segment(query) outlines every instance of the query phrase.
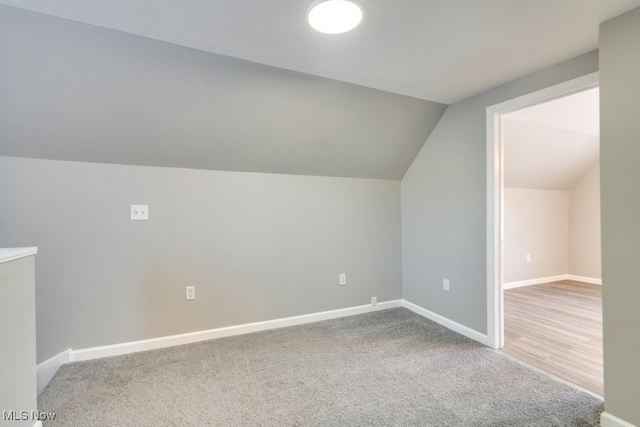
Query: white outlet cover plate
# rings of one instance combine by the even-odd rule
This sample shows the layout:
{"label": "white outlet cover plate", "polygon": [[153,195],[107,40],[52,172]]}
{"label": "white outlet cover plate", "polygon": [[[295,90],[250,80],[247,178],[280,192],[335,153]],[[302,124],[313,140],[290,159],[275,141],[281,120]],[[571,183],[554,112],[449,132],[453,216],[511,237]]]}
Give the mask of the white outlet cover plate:
{"label": "white outlet cover plate", "polygon": [[147,205],[131,205],[131,220],[148,220],[149,218],[149,206]]}

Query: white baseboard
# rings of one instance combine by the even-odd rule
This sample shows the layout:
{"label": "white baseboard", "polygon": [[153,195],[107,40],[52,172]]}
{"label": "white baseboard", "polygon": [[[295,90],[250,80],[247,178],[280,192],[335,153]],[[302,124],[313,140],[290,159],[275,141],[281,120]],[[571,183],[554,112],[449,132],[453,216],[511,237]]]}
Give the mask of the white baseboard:
{"label": "white baseboard", "polygon": [[600,417],[601,425],[603,427],[636,427],[636,426],[606,412],[603,412]]}
{"label": "white baseboard", "polygon": [[436,322],[448,328],[483,344],[488,345],[488,336],[405,300],[393,300],[379,303],[374,306],[370,304],[347,308],[246,324],[182,334],[137,341],[97,347],[75,350],[67,350],[43,362],[37,366],[37,373],[38,395],[44,390],[62,364],[77,361],[83,361],[181,345],[225,337],[316,322],[399,307],[404,307],[420,315]]}
{"label": "white baseboard", "polygon": [[577,281],[585,283],[593,284],[602,285],[602,280],[600,279],[586,277],[568,274],[563,274],[565,275],[561,275],[539,278],[526,280],[506,283],[503,284],[503,289],[511,289],[521,287],[541,284],[565,280],[570,280]]}
{"label": "white baseboard", "polygon": [[70,361],[70,355],[72,351],[70,349],[62,352],[37,365],[37,395],[39,396],[55,375],[61,365]]}
{"label": "white baseboard", "polygon": [[568,273],[563,275],[553,276],[520,281],[505,283],[503,285],[503,289],[510,289],[527,286],[542,284],[557,281],[566,280],[570,279]]}
{"label": "white baseboard", "polygon": [[599,285],[602,285],[602,279],[593,278],[582,276],[573,275],[569,274],[568,276],[568,280],[578,281],[580,282]]}
{"label": "white baseboard", "polygon": [[105,346],[76,350],[71,350],[70,361],[81,361],[156,349],[180,345],[237,335],[304,324],[376,311],[402,306],[402,300],[396,300],[378,303],[375,307],[369,304],[360,306],[271,320],[201,331],[176,335]]}
{"label": "white baseboard", "polygon": [[169,336],[104,346],[75,350],[68,350],[57,355],[38,365],[37,372],[38,396],[44,390],[62,364],[69,362],[89,360],[150,350],[192,343],[225,337],[316,322],[326,320],[394,308],[403,306],[403,300],[394,300],[383,302],[378,302],[374,307],[372,304],[303,315],[265,321]]}
{"label": "white baseboard", "polygon": [[488,336],[451,320],[428,310],[422,307],[405,300],[403,300],[403,306],[420,315],[436,322],[450,329],[485,345],[489,345]]}

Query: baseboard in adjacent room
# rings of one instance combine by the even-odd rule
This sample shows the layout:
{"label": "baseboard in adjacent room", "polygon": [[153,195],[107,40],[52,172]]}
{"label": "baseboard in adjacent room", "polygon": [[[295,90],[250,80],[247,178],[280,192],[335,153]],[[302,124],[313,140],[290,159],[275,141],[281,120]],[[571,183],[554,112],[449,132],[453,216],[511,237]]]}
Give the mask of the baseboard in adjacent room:
{"label": "baseboard in adjacent room", "polygon": [[576,281],[586,283],[600,285],[602,285],[602,279],[593,278],[582,276],[573,275],[569,274],[568,276],[568,280]]}
{"label": "baseboard in adjacent room", "polygon": [[429,319],[465,336],[481,343],[485,345],[489,345],[488,336],[451,320],[443,316],[437,314],[413,303],[403,300],[402,305],[406,308],[420,315]]}
{"label": "baseboard in adjacent room", "polygon": [[603,412],[600,417],[601,425],[603,427],[636,427],[636,426],[606,412]]}
{"label": "baseboard in adjacent room", "polygon": [[39,396],[56,374],[60,366],[70,361],[70,355],[72,350],[68,349],[52,357],[37,365],[37,395]]}
{"label": "baseboard in adjacent room", "polygon": [[503,289],[510,289],[527,286],[542,284],[559,281],[565,280],[569,280],[592,284],[602,285],[602,280],[600,279],[593,278],[568,274],[563,274],[565,275],[561,275],[539,278],[526,280],[506,283],[503,284]]}
{"label": "baseboard in adjacent room", "polygon": [[569,280],[569,274],[565,274],[561,275],[539,278],[526,280],[506,283],[503,284],[503,289],[510,289],[527,286],[542,284],[547,283],[564,280]]}
{"label": "baseboard in adjacent room", "polygon": [[175,346],[248,333],[299,325],[309,323],[366,313],[403,306],[403,300],[394,300],[383,302],[377,302],[375,306],[371,304],[284,318],[213,329],[124,343],[76,350],[68,350],[57,355],[38,365],[37,370],[37,386],[39,395],[49,383],[61,365],[68,362],[83,361],[144,351]]}

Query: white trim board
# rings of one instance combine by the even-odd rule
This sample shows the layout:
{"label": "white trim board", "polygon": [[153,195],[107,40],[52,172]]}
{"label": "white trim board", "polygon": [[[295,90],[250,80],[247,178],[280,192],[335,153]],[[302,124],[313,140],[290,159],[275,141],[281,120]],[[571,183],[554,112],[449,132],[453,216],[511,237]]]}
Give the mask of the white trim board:
{"label": "white trim board", "polygon": [[570,276],[566,275],[561,275],[532,279],[520,281],[505,283],[503,285],[503,289],[510,289],[528,286],[541,284],[563,280],[567,280]]}
{"label": "white trim board", "polygon": [[393,308],[402,306],[402,300],[395,300],[379,303],[375,306],[365,305],[316,313],[226,327],[137,341],[71,351],[70,361],[83,361],[168,347],[204,341],[219,338],[237,335],[310,323]]}
{"label": "white trim board", "polygon": [[39,396],[55,375],[62,364],[70,362],[83,361],[181,345],[225,337],[316,322],[331,319],[378,311],[391,308],[403,307],[403,300],[394,300],[383,302],[378,302],[375,306],[371,304],[309,314],[246,324],[149,339],[104,346],[75,350],[69,349],[37,365],[37,386]]}
{"label": "white trim board", "polygon": [[207,330],[130,342],[76,350],[69,349],[37,365],[37,383],[39,396],[53,378],[62,364],[70,362],[83,361],[181,345],[225,337],[316,322],[331,319],[378,311],[391,308],[404,307],[422,316],[438,323],[454,331],[488,346],[488,336],[405,300],[391,300],[393,301],[380,302],[375,305],[365,305],[285,318]]}
{"label": "white trim board", "polygon": [[456,322],[428,310],[409,301],[403,300],[402,306],[424,317],[429,319],[465,336],[481,343],[485,345],[489,345],[487,335],[483,334]]}
{"label": "white trim board", "polygon": [[600,418],[601,426],[604,427],[637,427],[630,423],[610,414],[605,411],[601,414]]}
{"label": "white trim board", "polygon": [[10,262],[18,259],[36,254],[38,249],[37,247],[24,247],[20,248],[0,248],[0,263]]}
{"label": "white trim board", "polygon": [[503,289],[502,244],[504,239],[503,230],[503,199],[504,165],[502,129],[502,115],[520,109],[583,91],[598,86],[599,80],[599,73],[595,72],[487,107],[486,112],[486,150],[487,166],[486,170],[487,208],[487,232],[486,236],[487,260],[487,329],[488,345],[494,348],[500,348],[504,346],[504,308]]}
{"label": "white trim board", "polygon": [[36,369],[37,383],[37,395],[39,396],[56,374],[60,366],[71,361],[71,356],[72,350],[68,349],[38,364]]}
{"label": "white trim board", "polygon": [[602,279],[593,278],[582,276],[573,275],[569,274],[568,276],[568,280],[577,281],[585,283],[593,284],[598,285],[602,285]]}
{"label": "white trim board", "polygon": [[61,365],[68,362],[83,361],[150,350],[204,341],[219,338],[309,323],[371,312],[392,308],[403,307],[483,344],[488,345],[488,336],[474,330],[405,300],[393,300],[370,305],[366,305],[290,317],[227,327],[163,337],[104,346],[75,350],[69,349],[37,365],[37,374],[38,396],[44,390],[54,376]]}
{"label": "white trim board", "polygon": [[586,277],[567,274],[562,275],[539,278],[520,281],[505,283],[503,285],[503,289],[510,289],[553,282],[557,281],[568,280],[576,281],[591,284],[602,285],[602,280],[600,279]]}

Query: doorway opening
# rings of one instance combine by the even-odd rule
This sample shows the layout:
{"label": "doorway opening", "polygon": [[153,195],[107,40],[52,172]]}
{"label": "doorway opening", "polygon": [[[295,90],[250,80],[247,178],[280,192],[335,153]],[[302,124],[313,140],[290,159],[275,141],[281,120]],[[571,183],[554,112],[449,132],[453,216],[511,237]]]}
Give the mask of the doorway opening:
{"label": "doorway opening", "polygon": [[[527,246],[514,244],[513,229],[508,230],[512,236],[505,236],[505,181],[508,177],[510,187],[514,187],[513,183],[520,181],[515,187],[536,187],[531,181],[535,174],[529,173],[528,158],[533,165],[535,154],[528,153],[521,156],[520,164],[513,165],[518,172],[514,174],[505,164],[505,140],[514,134],[513,126],[517,119],[527,118],[527,114],[541,110],[540,106],[597,88],[598,84],[598,72],[492,106],[487,109],[487,280],[487,331],[489,345],[497,349],[505,347],[505,281],[510,288],[569,279],[578,280],[588,278],[578,276],[570,277],[566,260],[565,267],[548,265],[536,272],[531,271],[534,265],[539,269],[541,263],[531,261],[540,261],[542,254]],[[542,192],[518,190],[509,187],[507,194],[511,200],[527,196],[547,198],[552,196],[559,200],[561,206],[566,196],[549,194]],[[521,132],[523,136],[537,132],[535,126]],[[547,264],[559,261],[552,256],[547,256]],[[544,168],[550,168],[550,162],[561,160],[553,158],[548,161]],[[511,207],[506,213],[513,218],[514,213]],[[550,177],[548,172],[546,176],[537,176],[543,180]],[[505,237],[512,237],[509,241],[505,242]],[[559,256],[561,265],[564,257]]]}

